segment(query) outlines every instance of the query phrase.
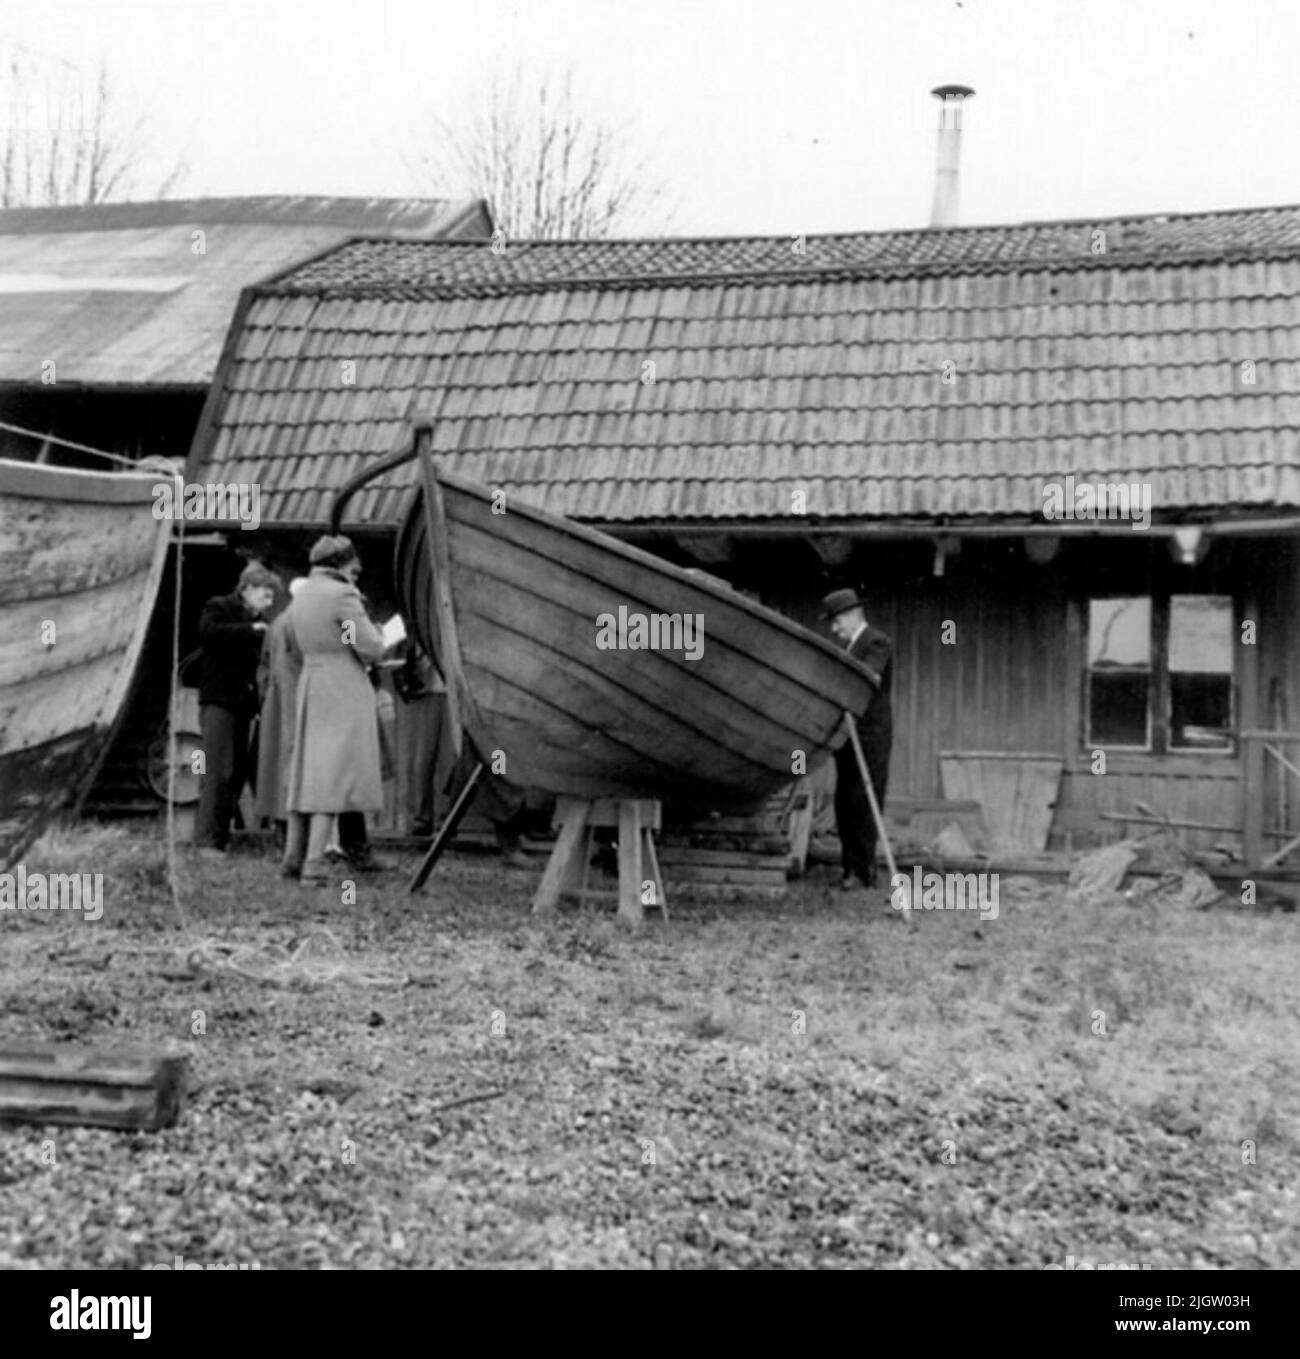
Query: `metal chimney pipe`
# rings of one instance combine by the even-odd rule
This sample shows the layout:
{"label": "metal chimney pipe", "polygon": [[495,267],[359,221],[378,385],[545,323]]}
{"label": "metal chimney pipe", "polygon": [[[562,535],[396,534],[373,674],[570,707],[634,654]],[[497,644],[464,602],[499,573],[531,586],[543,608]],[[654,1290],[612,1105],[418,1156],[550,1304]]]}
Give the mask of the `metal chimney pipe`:
{"label": "metal chimney pipe", "polygon": [[974,96],[975,91],[969,87],[949,83],[932,89],[932,95],[941,101],[937,146],[936,178],[930,225],[934,227],[949,227],[957,224],[959,199],[959,176],[962,108],[965,100]]}

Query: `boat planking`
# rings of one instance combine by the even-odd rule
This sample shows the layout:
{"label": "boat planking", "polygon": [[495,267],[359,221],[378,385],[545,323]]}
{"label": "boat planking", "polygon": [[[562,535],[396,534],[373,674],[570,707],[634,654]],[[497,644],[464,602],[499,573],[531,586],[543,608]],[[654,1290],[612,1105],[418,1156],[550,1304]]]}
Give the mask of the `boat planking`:
{"label": "boat planking", "polygon": [[[359,475],[341,493],[333,515],[337,526],[344,501],[365,481],[414,456],[421,475],[396,543],[396,575],[403,611],[420,643],[437,660],[447,682],[453,729],[463,729],[482,759],[505,758],[495,770],[516,785],[584,798],[662,798],[680,808],[725,811],[753,808],[797,775],[799,751],[809,772],[844,740],[843,713],[864,711],[874,690],[871,672],[839,647],[710,576],[682,568],[603,533],[521,503],[434,466],[428,427],[419,428],[410,448]],[[702,627],[694,648],[610,646],[616,622],[656,616],[698,620]],[[664,634],[669,641],[687,639],[680,627]],[[638,640],[633,629],[618,640]]]}
{"label": "boat planking", "polygon": [[170,524],[153,513],[157,472],[98,472],[0,459],[0,871],[12,867],[55,812],[79,806],[106,752],[135,672],[165,563]]}

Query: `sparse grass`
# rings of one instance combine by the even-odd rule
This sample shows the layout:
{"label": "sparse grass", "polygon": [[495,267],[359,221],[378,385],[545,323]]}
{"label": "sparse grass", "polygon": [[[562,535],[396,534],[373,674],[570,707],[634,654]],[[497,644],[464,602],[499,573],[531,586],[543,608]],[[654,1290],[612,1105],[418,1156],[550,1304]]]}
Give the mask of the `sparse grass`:
{"label": "sparse grass", "polygon": [[[1163,916],[1133,905],[1069,907],[1046,886],[1004,897],[1000,919],[925,911],[909,932],[879,898],[843,898],[818,878],[794,886],[786,903],[705,900],[675,892],[672,921],[630,931],[595,908],[537,922],[526,911],[536,875],[499,872],[490,860],[448,860],[423,898],[408,898],[400,874],[359,881],[357,901],[281,884],[269,858],[183,859],[184,905],[195,937],[290,952],[324,924],[358,965],[410,973],[415,983],[398,989],[343,984],[286,989],[187,970],[155,844],[110,828],[58,834],[37,848],[48,871],[102,871],[111,879],[101,923],[0,916],[0,1008],[8,1033],[82,1042],[180,1045],[192,1053],[199,1087],[178,1128],[150,1137],[61,1128],[57,1173],[35,1154],[48,1129],[0,1129],[0,1257],[44,1265],[139,1265],[174,1254],[275,1265],[368,1264],[1039,1266],[1066,1255],[1202,1266],[1300,1263],[1294,1182],[1300,1163],[1300,983],[1293,965],[1296,917],[1231,911]],[[445,1100],[499,1087],[506,1096],[437,1115]],[[344,1138],[358,1148],[356,1166],[340,1160]],[[1242,1165],[1245,1141],[1256,1143],[1256,1165]]]}

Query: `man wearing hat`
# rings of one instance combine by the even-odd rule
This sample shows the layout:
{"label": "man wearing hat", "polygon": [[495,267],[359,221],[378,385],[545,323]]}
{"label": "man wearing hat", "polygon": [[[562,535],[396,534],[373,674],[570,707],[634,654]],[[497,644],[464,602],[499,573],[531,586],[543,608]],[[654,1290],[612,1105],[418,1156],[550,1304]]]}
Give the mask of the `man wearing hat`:
{"label": "man wearing hat", "polygon": [[[824,598],[822,617],[830,621],[833,633],[870,672],[877,689],[865,713],[857,716],[856,725],[877,803],[883,811],[892,741],[892,712],[890,695],[892,679],[892,642],[889,636],[869,625],[864,603],[853,589],[837,589]],[[836,753],[835,817],[842,848],[842,889],[850,889],[857,883],[874,888],[877,877],[875,858],[878,832],[851,741],[846,741]]]}

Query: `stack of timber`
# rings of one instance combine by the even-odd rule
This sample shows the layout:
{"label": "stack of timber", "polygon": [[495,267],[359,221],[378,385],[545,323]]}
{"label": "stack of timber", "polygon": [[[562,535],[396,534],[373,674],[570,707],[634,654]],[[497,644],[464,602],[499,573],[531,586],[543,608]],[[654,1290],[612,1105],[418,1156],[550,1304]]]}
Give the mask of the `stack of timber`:
{"label": "stack of timber", "polygon": [[185,1056],[135,1051],[102,1051],[63,1044],[5,1042],[0,1045],[0,1122],[69,1124],[152,1131],[175,1124],[185,1098],[187,1068]]}
{"label": "stack of timber", "polygon": [[659,861],[667,882],[707,892],[740,892],[771,897],[784,896],[789,878],[802,873],[811,829],[812,793],[802,780],[770,798],[758,811],[749,815],[720,815],[666,826],[659,839]]}

